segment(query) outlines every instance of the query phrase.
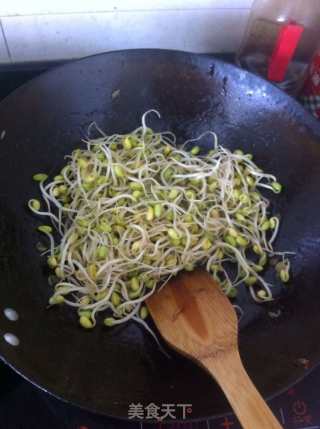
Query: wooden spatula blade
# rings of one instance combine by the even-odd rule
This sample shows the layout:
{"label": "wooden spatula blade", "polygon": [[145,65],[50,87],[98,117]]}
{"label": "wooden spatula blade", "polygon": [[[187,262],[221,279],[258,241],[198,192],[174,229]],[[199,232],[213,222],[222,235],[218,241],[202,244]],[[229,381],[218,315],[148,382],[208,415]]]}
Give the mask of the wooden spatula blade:
{"label": "wooden spatula blade", "polygon": [[191,358],[210,373],[216,380],[224,392],[244,429],[281,429],[281,426],[250,380],[242,364],[238,349],[238,326],[237,317],[233,307],[226,296],[222,292],[217,284],[208,273],[199,270],[191,273],[186,272],[179,275],[146,301],[151,314],[162,336],[175,349]]}
{"label": "wooden spatula blade", "polygon": [[[149,298],[147,304],[151,314],[161,334],[170,345],[181,352],[197,359],[237,345],[237,316],[227,297],[222,293],[213,278],[204,271],[199,270],[191,273],[184,272],[173,279],[159,292]],[[218,306],[224,311],[215,311]]]}

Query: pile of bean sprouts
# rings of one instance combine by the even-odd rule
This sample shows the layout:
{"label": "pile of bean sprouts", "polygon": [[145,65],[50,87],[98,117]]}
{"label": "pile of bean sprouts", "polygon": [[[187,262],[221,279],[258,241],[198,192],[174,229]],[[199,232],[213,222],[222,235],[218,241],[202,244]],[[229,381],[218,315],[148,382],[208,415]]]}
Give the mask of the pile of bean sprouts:
{"label": "pile of bean sprouts", "polygon": [[197,139],[187,141],[183,146],[177,147],[175,134],[168,132],[155,132],[146,126],[146,115],[159,113],[153,110],[145,113],[142,118],[142,125],[130,134],[108,136],[98,129],[101,137],[85,140],[86,148],[74,150],[60,173],[49,182],[47,175],[42,173],[35,174],[33,179],[39,182],[42,199],[31,199],[28,204],[33,212],[50,220],[50,224],[41,225],[38,229],[51,240],[46,259],[55,279],[54,290],[48,304],[53,305],[64,303],[77,309],[81,327],[89,329],[96,325],[98,313],[102,313],[105,326],[114,326],[132,319],[148,327],[144,320],[149,315],[144,301],[181,270],[192,270],[201,265],[218,281],[223,291],[231,298],[236,297],[239,284],[245,284],[256,302],[272,301],[272,286],[263,279],[262,274],[271,256],[277,255],[281,260],[276,266],[277,275],[285,284],[289,279],[289,262],[284,253],[274,251],[273,246],[279,227],[279,218],[270,215],[269,201],[261,192],[264,188],[278,194],[282,188],[275,177],[262,171],[254,162],[251,154],[244,154],[240,149],[233,152],[219,145],[215,132],[206,133],[213,145],[209,153],[202,153]]}

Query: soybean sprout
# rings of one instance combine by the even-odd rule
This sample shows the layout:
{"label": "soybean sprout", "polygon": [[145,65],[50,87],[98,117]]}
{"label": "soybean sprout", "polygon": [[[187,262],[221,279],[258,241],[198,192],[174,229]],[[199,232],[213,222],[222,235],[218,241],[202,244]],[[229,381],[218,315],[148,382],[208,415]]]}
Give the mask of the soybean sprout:
{"label": "soybean sprout", "polygon": [[95,326],[98,315],[102,313],[105,326],[115,326],[132,319],[146,326],[147,310],[144,304],[145,300],[181,270],[192,270],[201,264],[218,281],[223,291],[231,298],[236,297],[240,284],[245,284],[254,300],[258,303],[273,300],[272,286],[261,276],[271,256],[281,256],[281,261],[276,268],[282,282],[288,282],[290,264],[284,253],[274,251],[273,244],[278,234],[280,218],[270,215],[270,201],[264,194],[266,189],[277,194],[283,189],[274,175],[263,172],[254,162],[251,155],[238,150],[233,152],[219,144],[215,132],[206,133],[213,148],[205,154],[198,144],[200,138],[188,141],[181,147],[176,146],[176,137],[171,131],[155,132],[146,126],[146,116],[152,112],[160,116],[157,111],[147,111],[142,118],[142,125],[129,134],[106,135],[99,129],[101,137],[84,140],[85,148],[75,150],[67,157],[67,162],[59,174],[49,181],[46,174],[35,174],[34,179],[40,183],[42,202],[35,199],[29,201],[29,209],[38,215],[47,217],[51,224],[39,226],[39,230],[48,236],[50,243],[47,262],[56,279],[53,293],[49,301],[50,305],[65,303],[77,310],[80,324],[85,330]]}

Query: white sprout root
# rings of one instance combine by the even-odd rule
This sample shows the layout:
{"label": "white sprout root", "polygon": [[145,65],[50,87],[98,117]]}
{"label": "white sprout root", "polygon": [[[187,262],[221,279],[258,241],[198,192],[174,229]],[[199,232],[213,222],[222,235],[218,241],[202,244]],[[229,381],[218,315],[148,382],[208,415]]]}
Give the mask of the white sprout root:
{"label": "white sprout root", "polygon": [[[61,173],[48,183],[45,175],[37,175],[43,200],[41,209],[38,200],[30,200],[29,207],[34,213],[48,217],[57,233],[52,235],[48,227],[42,228],[50,239],[48,265],[55,272],[56,282],[50,304],[65,303],[77,309],[80,323],[85,329],[95,327],[97,313],[103,313],[105,326],[114,326],[132,319],[141,321],[147,317],[147,310],[143,303],[153,293],[181,270],[191,270],[203,264],[221,286],[224,292],[231,298],[236,295],[238,286],[243,282],[247,285],[254,300],[261,302],[273,300],[271,286],[261,276],[270,256],[281,255],[282,261],[277,269],[281,281],[288,282],[290,265],[285,253],[273,252],[273,243],[279,230],[279,218],[269,216],[269,201],[259,190],[266,188],[278,194],[282,188],[273,175],[264,173],[252,160],[252,156],[239,150],[232,152],[218,144],[217,136],[212,132],[206,133],[212,140],[212,150],[203,155],[196,144],[198,139],[188,141],[180,148],[176,147],[176,136],[170,132],[154,132],[146,126],[146,117],[152,110],[143,115],[142,126],[127,135],[105,135],[100,129],[101,137],[85,140],[86,148],[73,151]],[[185,150],[190,145],[191,151]]]}

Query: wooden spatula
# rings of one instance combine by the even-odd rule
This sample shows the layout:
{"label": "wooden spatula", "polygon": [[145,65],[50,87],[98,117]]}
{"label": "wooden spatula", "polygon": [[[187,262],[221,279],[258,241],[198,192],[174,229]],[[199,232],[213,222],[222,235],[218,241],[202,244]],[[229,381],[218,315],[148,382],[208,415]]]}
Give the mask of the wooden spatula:
{"label": "wooden spatula", "polygon": [[251,381],[242,364],[238,348],[238,325],[237,316],[233,307],[226,296],[221,292],[216,282],[204,271],[199,270],[191,273],[183,272],[165,286],[160,292],[156,293],[147,300],[147,304],[153,319],[162,336],[173,348],[192,359],[207,370],[216,380],[224,392],[240,422],[245,429],[280,429],[281,426]]}

